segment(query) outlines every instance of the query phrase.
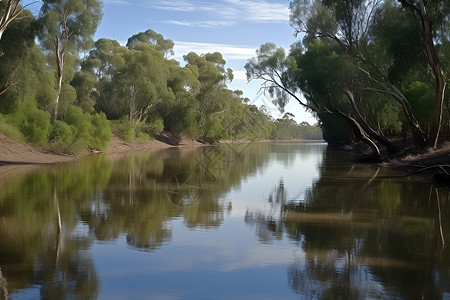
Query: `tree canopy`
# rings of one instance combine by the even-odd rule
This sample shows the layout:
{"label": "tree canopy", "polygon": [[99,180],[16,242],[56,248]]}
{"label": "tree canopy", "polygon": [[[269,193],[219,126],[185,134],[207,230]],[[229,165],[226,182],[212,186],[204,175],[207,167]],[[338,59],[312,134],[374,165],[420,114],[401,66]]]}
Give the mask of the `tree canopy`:
{"label": "tree canopy", "polygon": [[275,120],[263,109],[250,104],[241,91],[232,91],[227,86],[233,79],[233,71],[226,66],[226,61],[221,53],[189,53],[184,56],[184,63],[173,60],[175,42],[150,29],[132,35],[124,46],[114,40],[101,38],[94,42],[93,37],[102,18],[102,0],[43,0],[38,17],[33,15],[20,1],[0,1],[1,20],[0,25],[0,132],[14,138],[59,151],[74,152],[88,148],[104,149],[113,133],[127,140],[145,142],[160,135],[164,131],[206,142],[215,142],[222,139],[262,139],[277,138],[290,139],[309,138],[320,139],[310,124],[298,124],[293,120]]}
{"label": "tree canopy", "polygon": [[295,0],[290,2],[291,22],[299,41],[291,47],[289,53],[271,43],[263,44],[246,66],[248,79],[263,79],[262,88],[268,89],[275,103],[282,107],[292,98],[315,114],[324,131],[325,138],[331,143],[350,143],[363,140],[379,156],[381,147],[391,153],[401,150],[391,141],[401,135],[406,142],[411,136],[414,146],[421,148],[436,147],[440,137],[445,140],[450,134],[449,125],[448,95],[445,91],[447,83],[449,34],[448,1],[431,2],[427,1],[369,1],[353,0],[344,2],[331,0],[323,1]]}

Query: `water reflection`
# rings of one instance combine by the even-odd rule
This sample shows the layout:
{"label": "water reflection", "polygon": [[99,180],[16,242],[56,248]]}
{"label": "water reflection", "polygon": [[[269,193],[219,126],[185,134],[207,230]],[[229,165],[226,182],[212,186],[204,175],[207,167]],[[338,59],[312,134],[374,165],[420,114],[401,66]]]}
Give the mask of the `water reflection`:
{"label": "water reflection", "polygon": [[[271,206],[270,213],[262,215],[256,212],[246,212],[246,222],[255,228],[256,234],[261,242],[268,243],[281,238],[285,232],[305,253],[305,257],[292,262],[288,269],[289,284],[294,291],[306,299],[364,299],[368,298],[433,299],[445,299],[450,290],[449,251],[444,242],[449,239],[449,191],[433,187],[430,183],[412,182],[403,178],[376,178],[380,170],[369,165],[342,164],[342,155],[335,157],[336,152],[327,150],[321,169],[319,178],[307,192],[304,201],[285,201],[287,192],[282,179],[266,200]],[[281,203],[281,209],[275,209],[276,205]]]}
{"label": "water reflection", "polygon": [[93,240],[84,235],[77,234],[78,213],[80,201],[90,193],[95,193],[95,189],[103,188],[108,180],[111,169],[110,163],[104,159],[98,159],[87,164],[83,164],[75,168],[70,165],[65,165],[61,167],[51,167],[44,170],[26,175],[16,180],[10,180],[1,187],[0,200],[0,240],[1,294],[2,298],[7,299],[20,289],[24,289],[30,298],[61,299],[75,297],[86,299],[96,299],[98,291],[98,280],[95,267],[87,251]]}
{"label": "water reflection", "polygon": [[450,291],[449,214],[449,192],[444,189],[436,189],[429,184],[385,175],[376,166],[352,163],[348,153],[331,150],[320,144],[280,144],[262,143],[170,150],[162,152],[141,153],[114,160],[101,156],[70,164],[41,168],[24,175],[2,181],[0,188],[0,298],[60,299],[71,298],[93,299],[114,297],[139,299],[166,296],[191,299],[208,298],[271,298],[344,299],[389,298],[407,299],[416,298],[445,299]]}

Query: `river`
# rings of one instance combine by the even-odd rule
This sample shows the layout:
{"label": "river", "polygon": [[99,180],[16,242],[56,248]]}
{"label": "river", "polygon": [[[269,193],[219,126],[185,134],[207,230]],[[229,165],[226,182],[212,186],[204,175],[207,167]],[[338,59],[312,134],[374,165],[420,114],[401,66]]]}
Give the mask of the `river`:
{"label": "river", "polygon": [[40,167],[21,174],[14,174],[0,180],[0,299],[304,299],[450,299],[450,211],[448,190],[434,188],[431,184],[417,179],[390,174],[375,165],[354,163],[350,153],[332,149],[321,143],[255,143],[192,148],[177,148],[156,152],[144,152],[113,159],[102,155],[87,158],[77,162]]}

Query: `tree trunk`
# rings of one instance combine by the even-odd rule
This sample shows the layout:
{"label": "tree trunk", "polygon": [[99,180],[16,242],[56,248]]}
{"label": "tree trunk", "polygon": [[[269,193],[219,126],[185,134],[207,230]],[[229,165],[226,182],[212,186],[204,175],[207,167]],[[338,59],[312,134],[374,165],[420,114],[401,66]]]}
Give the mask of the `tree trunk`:
{"label": "tree trunk", "polygon": [[10,22],[16,18],[20,13],[22,10],[20,6],[19,5],[20,0],[8,0],[6,6],[5,10],[1,16],[0,21],[0,41],[1,39],[3,34]]}
{"label": "tree trunk", "polygon": [[378,147],[367,135],[364,131],[362,127],[357,120],[345,114],[341,111],[335,108],[335,113],[343,118],[351,127],[356,138],[361,141],[368,145],[373,151],[377,160],[381,159],[381,154]]}
{"label": "tree trunk", "polygon": [[362,116],[355,102],[353,93],[348,89],[345,88],[343,91],[349,101],[354,112],[360,125],[365,132],[369,135],[369,137],[377,141],[388,149],[389,153],[398,153],[399,149],[389,141],[385,138],[373,130]]}
{"label": "tree trunk", "polygon": [[366,90],[389,95],[395,98],[400,105],[401,105],[407,119],[408,123],[411,127],[415,142],[421,148],[427,148],[427,139],[425,134],[415,116],[411,106],[407,99],[403,94],[395,85],[391,85],[390,88],[392,90],[386,89],[380,89],[367,87]]}
{"label": "tree trunk", "polygon": [[53,197],[56,214],[55,218],[56,228],[56,251],[55,266],[57,265],[59,258],[61,250],[62,242],[62,225],[60,209],[59,204],[59,200],[57,195],[56,188],[54,188],[54,192]]}
{"label": "tree trunk", "polygon": [[446,85],[445,76],[440,64],[433,41],[432,24],[426,9],[424,0],[419,0],[419,12],[422,22],[424,38],[428,60],[428,61],[433,73],[435,81],[435,111],[428,143],[427,145],[436,149],[441,126],[442,118],[443,105]]}
{"label": "tree trunk", "polygon": [[60,38],[56,38],[55,41],[55,52],[56,56],[57,72],[57,80],[58,84],[57,93],[56,97],[54,101],[54,109],[53,120],[56,121],[58,116],[58,109],[61,91],[62,89],[63,74],[64,62],[65,49],[62,46],[60,42]]}

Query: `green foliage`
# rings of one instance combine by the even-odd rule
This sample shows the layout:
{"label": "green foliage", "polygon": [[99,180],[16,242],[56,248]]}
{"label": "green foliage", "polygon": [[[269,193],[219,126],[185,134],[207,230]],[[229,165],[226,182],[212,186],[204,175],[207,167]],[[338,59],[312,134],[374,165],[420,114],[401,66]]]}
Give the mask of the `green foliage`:
{"label": "green foliage", "polygon": [[54,38],[58,37],[64,44],[68,51],[76,51],[79,49],[88,49],[92,47],[93,42],[92,37],[95,33],[103,15],[102,8],[102,2],[95,0],[64,0],[60,1],[50,0],[44,0],[40,12],[40,38],[42,39],[43,45],[46,49],[52,49],[54,45]]}
{"label": "green foliage", "polygon": [[[97,0],[63,0],[59,1],[49,0],[44,0],[42,4],[38,21],[38,36],[44,49],[50,52],[51,64],[55,70],[56,88],[57,92],[52,104],[53,116],[54,120],[60,117],[59,110],[59,97],[69,90],[61,88],[63,84],[71,81],[75,73],[74,65],[77,59],[77,55],[80,51],[91,49],[94,43],[92,38],[95,33],[103,15],[102,6],[102,2]],[[71,97],[69,94],[66,99]]]}
{"label": "green foliage", "polygon": [[145,144],[146,143],[150,140],[150,136],[147,134],[143,132],[139,132],[137,135],[136,140],[135,138],[136,142]]}
{"label": "green foliage", "polygon": [[151,44],[155,47],[155,49],[163,53],[165,57],[170,56],[175,54],[173,50],[174,44],[172,40],[167,40],[161,35],[150,29],[147,30],[147,31],[136,34],[129,38],[126,46],[130,49],[134,49],[138,45],[142,43],[146,43]]}
{"label": "green foliage", "polygon": [[275,126],[272,132],[271,139],[278,140],[322,140],[323,138],[322,131],[319,126],[312,126],[305,122],[300,123],[302,124],[297,124],[293,118],[294,117],[291,113],[287,113],[280,119],[278,119],[274,122]]}
{"label": "green foliage", "polygon": [[106,148],[112,136],[111,129],[108,121],[103,113],[99,114],[96,113],[92,115],[91,114],[83,113],[82,109],[78,107],[71,107],[66,116],[65,121],[70,127],[74,137],[74,141],[71,147],[71,150],[78,151],[82,149],[92,148],[102,150]]}
{"label": "green foliage", "polygon": [[71,127],[66,123],[57,120],[53,125],[53,129],[50,136],[50,142],[54,148],[61,150],[68,150],[72,144],[74,139],[73,133]]}
{"label": "green foliage", "polygon": [[256,52],[257,56],[249,60],[245,66],[247,78],[249,80],[253,79],[264,80],[262,87],[272,98],[273,103],[278,106],[281,111],[283,111],[291,96],[295,95],[297,91],[297,86],[291,82],[291,78],[295,73],[297,68],[296,61],[287,56],[285,50],[281,48],[277,48],[274,43],[264,43]]}
{"label": "green foliage", "polygon": [[50,114],[38,109],[35,99],[29,99],[20,105],[14,114],[10,115],[8,122],[13,125],[17,126],[28,142],[37,145],[42,146],[46,146],[48,141],[49,136],[51,132],[52,128],[50,121]]}
{"label": "green foliage", "polygon": [[376,39],[374,46],[377,55],[382,56],[384,62],[391,62],[387,66],[388,75],[391,81],[396,83],[401,82],[410,75],[414,76],[419,70],[423,70],[427,66],[425,54],[423,50],[423,34],[421,28],[421,23],[417,21],[416,17],[411,11],[398,9],[398,6],[388,0],[377,12],[375,17],[374,24],[371,28],[371,33]]}
{"label": "green foliage", "polygon": [[95,98],[98,97],[98,93],[96,90],[96,77],[92,73],[86,72],[77,72],[74,77],[70,84],[74,89],[75,87],[77,105],[82,107],[83,111],[88,112],[93,112],[94,110]]}
{"label": "green foliage", "polygon": [[146,125],[142,128],[142,131],[151,136],[155,136],[160,134],[164,129],[164,122],[162,118],[156,117],[154,118],[150,118],[149,117],[150,121],[147,121]]}
{"label": "green foliage", "polygon": [[135,130],[133,125],[128,119],[124,118],[123,117],[120,121],[114,122],[114,126],[115,130],[114,131],[122,138],[127,141],[134,141],[135,139]]}
{"label": "green foliage", "polygon": [[0,132],[10,138],[17,141],[25,142],[25,138],[20,130],[15,126],[8,123],[7,122],[8,118],[1,114],[0,115]]}
{"label": "green foliage", "polygon": [[58,112],[59,116],[63,119],[72,105],[76,102],[77,96],[77,92],[71,85],[67,84],[63,84],[62,86]]}
{"label": "green foliage", "polygon": [[149,117],[150,120],[136,124],[126,118],[122,118],[121,120],[114,122],[114,131],[122,138],[127,141],[135,141],[139,142],[144,143],[148,141],[153,137],[159,134],[163,131],[164,127],[163,120],[158,117]]}
{"label": "green foliage", "polygon": [[336,115],[328,113],[324,113],[319,115],[320,122],[320,126],[323,132],[323,139],[331,145],[341,145],[350,144],[354,141],[354,137],[351,129],[347,123],[343,119]]}
{"label": "green foliage", "polygon": [[404,93],[408,99],[413,109],[417,119],[423,124],[425,129],[429,130],[431,125],[431,121],[433,116],[433,109],[435,106],[434,95],[432,87],[430,85],[423,82],[412,82],[409,86]]}
{"label": "green foliage", "polygon": [[45,64],[45,56],[34,42],[34,18],[30,11],[26,10],[22,12],[21,16],[13,21],[3,35],[0,44],[0,92],[5,92],[0,95],[0,112],[7,113],[11,113],[15,111],[20,103],[30,98],[39,98],[47,87],[53,88],[54,81],[48,81],[49,75],[48,69]]}

